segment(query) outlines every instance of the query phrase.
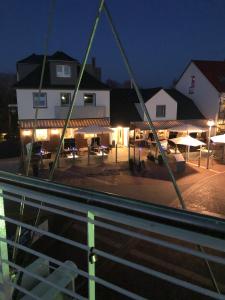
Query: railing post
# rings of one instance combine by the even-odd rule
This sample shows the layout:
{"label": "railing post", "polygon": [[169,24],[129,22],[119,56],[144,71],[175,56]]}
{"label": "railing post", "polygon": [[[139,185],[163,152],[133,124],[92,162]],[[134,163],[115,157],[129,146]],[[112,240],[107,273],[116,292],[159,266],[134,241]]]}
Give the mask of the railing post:
{"label": "railing post", "polygon": [[[0,242],[0,257],[1,261],[0,266],[0,287],[2,284],[2,288],[0,288],[0,299],[6,299],[6,284],[4,284],[4,281],[8,279],[9,279],[10,275],[9,270],[9,265],[5,263],[2,262],[2,260],[4,260],[8,261],[8,249],[7,242],[1,241]],[[1,219],[0,220],[0,236],[2,239],[6,239],[7,238],[6,233],[6,227],[5,220]],[[4,204],[3,191],[4,190],[0,189],[0,216],[5,216]]]}
{"label": "railing post", "polygon": [[128,163],[130,160],[130,142],[128,145]]}
{"label": "railing post", "polygon": [[[88,215],[87,234],[87,240],[89,249],[88,258],[88,272],[89,276],[95,276],[95,261],[96,260],[92,259],[92,254],[91,252],[92,250],[95,246],[95,225],[91,222],[89,221],[94,221],[94,213],[90,211],[88,211]],[[95,282],[94,280],[89,278],[88,287],[88,291],[89,295],[88,299],[91,300],[95,300]]]}
{"label": "railing post", "polygon": [[115,152],[115,161],[117,164],[118,160],[118,151],[117,153],[118,150],[117,145],[116,143]]}

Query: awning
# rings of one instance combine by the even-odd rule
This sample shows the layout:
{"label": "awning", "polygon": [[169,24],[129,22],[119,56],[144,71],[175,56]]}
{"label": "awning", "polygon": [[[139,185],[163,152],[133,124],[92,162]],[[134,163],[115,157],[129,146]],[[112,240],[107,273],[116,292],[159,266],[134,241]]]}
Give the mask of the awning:
{"label": "awning", "polygon": [[99,126],[93,125],[95,126],[90,126],[81,128],[76,130],[75,133],[82,134],[93,134],[110,133],[114,131],[111,128],[103,126]]}
{"label": "awning", "polygon": [[[96,119],[92,118],[94,119],[73,119],[69,121],[68,128],[76,128],[92,126],[106,126],[106,127],[110,126],[110,124],[109,119],[105,118],[100,118]],[[37,119],[37,124],[36,128],[38,129],[57,128],[63,128],[65,124],[65,120],[59,119],[39,119],[38,121]],[[21,129],[33,129],[34,127],[34,120],[20,120],[19,123]]]}
{"label": "awning", "polygon": [[208,129],[201,127],[191,124],[183,124],[181,125],[170,128],[169,127],[169,131],[176,132],[181,132],[192,133],[196,133],[200,132],[200,133],[208,130]]}
{"label": "awning", "polygon": [[[164,130],[169,129],[173,127],[180,126],[186,124],[191,124],[194,126],[198,126],[203,128],[206,129],[208,128],[207,124],[207,120],[203,119],[194,119],[192,120],[169,120],[153,121],[153,124],[156,130]],[[147,130],[149,129],[148,122],[131,122],[131,129],[137,128],[138,129],[143,130]]]}

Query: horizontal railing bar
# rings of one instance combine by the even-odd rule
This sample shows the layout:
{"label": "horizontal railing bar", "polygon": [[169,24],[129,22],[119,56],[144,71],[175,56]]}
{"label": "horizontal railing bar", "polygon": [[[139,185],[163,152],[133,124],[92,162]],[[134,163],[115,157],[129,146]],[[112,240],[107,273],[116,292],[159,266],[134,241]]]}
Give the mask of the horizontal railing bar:
{"label": "horizontal railing bar", "polygon": [[[0,237],[0,241],[1,241],[17,248],[23,251],[33,255],[47,260],[59,266],[61,266],[71,271],[75,271],[73,269],[66,265],[62,262],[49,256],[37,251],[30,248],[22,245],[11,240]],[[87,272],[79,269],[77,270],[78,274],[88,279],[90,277]]]}
{"label": "horizontal railing bar", "polygon": [[[31,201],[23,200],[23,204],[29,206],[37,208],[39,208],[42,210],[57,214],[70,218],[74,220],[83,222],[87,223],[87,217],[84,217],[76,215],[54,208],[50,207],[45,205],[45,206],[35,203]],[[4,198],[5,200],[9,200],[17,203],[21,203],[21,199],[19,199],[16,197],[9,195],[5,195],[4,193]],[[1,197],[1,192],[0,195]]]}
{"label": "horizontal railing bar", "polygon": [[203,295],[211,297],[214,299],[224,300],[225,299],[225,295],[219,294],[213,291],[202,287],[171,276],[154,270],[146,267],[129,261],[123,258],[118,257],[95,248],[93,252],[100,256],[108,259],[115,262],[119,263],[137,270],[145,273],[154,277],[156,277],[160,279],[182,287],[193,291]]}
{"label": "horizontal railing bar", "polygon": [[[104,222],[98,221],[89,220],[89,222],[94,224],[100,227],[124,234],[134,237],[166,247],[180,252],[189,254],[200,258],[204,258],[217,263],[224,264],[225,264],[225,259],[215,256],[214,256],[204,253],[185,247],[175,244],[150,237],[145,236],[147,235],[142,235],[129,230],[120,228],[117,226],[108,224]],[[33,202],[28,201],[24,200],[23,203],[30,206],[37,208],[41,208],[44,210],[52,212],[68,217],[72,219],[81,221],[86,223],[88,219],[84,217],[76,216],[73,215],[75,214],[68,213],[61,210],[55,209],[47,206],[43,206],[36,204]],[[20,203],[22,201],[13,197],[7,195],[5,198],[16,202]]]}
{"label": "horizontal railing bar", "polygon": [[20,286],[15,283],[11,282],[13,281],[8,280],[4,281],[6,282],[10,285],[14,287],[14,288],[18,290],[24,294],[28,295],[29,296],[33,298],[31,299],[39,300],[43,300],[39,297],[34,295],[30,292]]}
{"label": "horizontal railing bar", "polygon": [[128,290],[120,287],[104,280],[98,277],[93,276],[93,280],[95,280],[95,282],[113,290],[116,292],[128,297],[135,300],[147,300],[147,299]]}
{"label": "horizontal railing bar", "polygon": [[[44,254],[22,245],[7,239],[5,239],[0,237],[0,241],[1,241],[17,248],[25,252],[27,252],[38,257],[48,260],[50,262],[55,264],[59,266],[62,266],[70,271],[75,271],[70,266],[64,265],[64,263],[47,255]],[[104,279],[94,276],[89,276],[89,274],[83,270],[77,269],[77,273],[85,278],[93,280],[102,285],[106,287],[110,288],[115,291],[120,291],[121,294],[128,295],[130,298],[135,299],[143,300],[145,298],[138,298],[139,296],[134,293],[131,292],[118,286],[104,280]]]}
{"label": "horizontal railing bar", "polygon": [[63,242],[81,249],[84,250],[88,251],[89,249],[89,247],[85,245],[71,240],[55,234],[51,232],[43,230],[39,228],[33,226],[16,220],[12,218],[6,217],[0,215],[0,219],[5,220],[5,221],[21,227],[23,227],[32,231],[32,232],[36,232],[55,239],[61,242]]}
{"label": "horizontal railing bar", "polygon": [[[183,224],[188,224],[192,226],[199,226],[202,228],[207,228],[215,230],[219,232],[225,232],[225,222],[217,218],[209,216],[204,216],[196,213],[178,210],[179,209],[165,207],[158,205],[154,204],[146,203],[142,201],[123,198],[115,195],[93,191],[88,190],[75,187],[71,187],[60,184],[34,178],[30,178],[9,173],[0,171],[0,177],[1,185],[7,182],[14,185],[24,186],[28,187],[33,190],[41,190],[45,192],[57,194],[65,198],[78,197],[86,201],[90,201],[91,200],[96,202],[103,203],[108,206],[112,207],[113,206],[129,209],[133,211],[156,216],[169,220],[180,222]],[[104,199],[107,198],[107,201]]]}
{"label": "horizontal railing bar", "polygon": [[[93,211],[94,214],[99,217],[105,218],[112,221],[116,221],[123,224],[153,232],[164,235],[165,236],[177,238],[181,240],[207,247],[218,250],[224,252],[225,250],[225,240],[220,239],[209,236],[204,234],[186,230],[178,228],[174,226],[162,224],[158,223],[154,221],[150,221],[136,217],[127,215],[119,212],[111,211],[107,210],[107,209],[94,206],[77,202],[74,202],[70,200],[58,198],[59,197],[49,195],[45,195],[35,192],[31,192],[36,196],[35,200],[54,205],[64,208],[74,209],[82,212]],[[22,195],[27,194],[24,196],[30,197],[30,191],[24,190]],[[18,189],[14,192],[18,193]]]}
{"label": "horizontal railing bar", "polygon": [[101,227],[102,228],[112,230],[112,231],[121,233],[128,236],[137,238],[158,245],[187,254],[193,255],[193,256],[209,260],[219,264],[225,264],[225,258],[223,258],[205,253],[197,251],[187,247],[181,246],[175,243],[173,244],[169,242],[159,239],[151,237],[132,231],[125,229],[120,228],[117,226],[109,224],[94,220],[95,221],[91,220],[89,222]]}
{"label": "horizontal railing bar", "polygon": [[33,273],[22,267],[8,260],[2,259],[0,259],[1,262],[7,264],[13,268],[32,277],[53,287],[59,291],[67,295],[74,297],[79,300],[86,300],[88,299],[81,296],[75,292],[70,291],[67,289],[61,287],[46,279],[45,278]]}

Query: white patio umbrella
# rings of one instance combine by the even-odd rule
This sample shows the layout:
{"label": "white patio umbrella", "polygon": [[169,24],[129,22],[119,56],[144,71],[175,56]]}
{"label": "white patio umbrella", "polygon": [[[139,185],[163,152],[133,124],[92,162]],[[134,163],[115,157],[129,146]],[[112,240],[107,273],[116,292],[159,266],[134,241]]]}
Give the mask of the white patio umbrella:
{"label": "white patio umbrella", "polygon": [[[196,147],[200,146],[201,147],[202,145],[206,145],[205,143],[198,140],[188,135],[185,136],[171,139],[169,140],[171,141],[177,145],[184,145],[190,147],[191,146]],[[189,147],[188,149],[188,156],[186,157],[189,157]],[[201,157],[201,150],[200,152],[200,159]]]}
{"label": "white patio umbrella", "polygon": [[185,132],[189,133],[202,132],[209,130],[208,129],[190,124],[181,124],[181,125],[170,128],[167,130],[174,132]]}
{"label": "white patio umbrella", "polygon": [[181,145],[191,146],[195,147],[205,145],[205,143],[198,140],[188,135],[185,136],[171,139],[169,140],[176,144]]}
{"label": "white patio umbrella", "polygon": [[211,141],[212,139],[213,143],[217,143],[224,144],[223,147],[222,158],[224,162],[224,154],[225,140],[225,134],[221,134],[223,135],[218,135],[211,137]]}
{"label": "white patio umbrella", "polygon": [[113,132],[113,129],[109,128],[111,127],[107,127],[94,125],[93,126],[83,127],[76,130],[75,133],[80,134],[96,134],[109,133]]}
{"label": "white patio umbrella", "polygon": [[221,143],[225,144],[225,134],[221,134],[223,135],[218,135],[211,137],[211,140],[215,143]]}

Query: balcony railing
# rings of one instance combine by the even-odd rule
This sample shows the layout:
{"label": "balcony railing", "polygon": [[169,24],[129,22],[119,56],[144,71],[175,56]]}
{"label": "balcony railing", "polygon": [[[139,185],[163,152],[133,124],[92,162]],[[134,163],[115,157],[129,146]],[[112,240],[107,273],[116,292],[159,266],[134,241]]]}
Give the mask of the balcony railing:
{"label": "balcony railing", "polygon": [[[112,195],[62,185],[46,181],[0,172],[1,197],[0,202],[0,252],[1,256],[0,283],[0,299],[105,299],[225,299],[224,271],[225,257],[225,221],[217,218],[204,216],[197,214],[131,200]],[[210,281],[212,277],[208,270],[207,265],[211,266],[215,282]],[[16,230],[21,233],[19,239],[14,238]],[[19,213],[21,209],[21,203],[24,207],[23,218]]]}
{"label": "balcony railing", "polygon": [[[75,106],[73,110],[71,118],[74,119],[81,118],[79,119],[86,118],[104,118],[109,116],[106,116],[106,107],[104,106],[94,106],[88,105],[86,106]],[[55,106],[55,118],[58,119],[65,119],[67,115],[69,108],[68,106]]]}

